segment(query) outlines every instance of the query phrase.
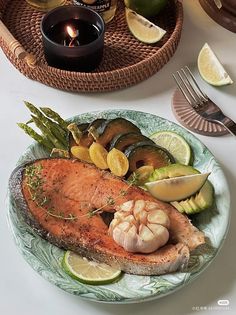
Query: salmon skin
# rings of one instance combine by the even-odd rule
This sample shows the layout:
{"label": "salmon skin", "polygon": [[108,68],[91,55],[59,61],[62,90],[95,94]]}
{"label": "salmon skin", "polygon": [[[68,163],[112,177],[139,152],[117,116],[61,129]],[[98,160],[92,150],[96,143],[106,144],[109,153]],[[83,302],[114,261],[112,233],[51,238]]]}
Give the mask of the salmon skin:
{"label": "salmon skin", "polygon": [[[181,270],[186,267],[190,256],[189,252],[205,242],[203,233],[193,226],[187,217],[180,213],[170,205],[157,200],[147,192],[126,182],[107,171],[103,171],[91,164],[79,160],[54,158],[49,158],[34,161],[16,168],[13,172],[9,181],[10,194],[14,201],[17,209],[23,216],[26,222],[42,237],[58,247],[73,251],[90,259],[106,263],[128,273],[140,275],[158,275]],[[156,202],[160,208],[168,214],[170,221],[170,238],[168,244],[150,254],[128,253],[108,235],[108,226],[100,215],[100,211],[115,212],[114,208],[129,200],[139,200],[141,199]],[[33,182],[30,181],[30,175],[35,169],[38,173]],[[95,211],[102,207],[98,213]]]}

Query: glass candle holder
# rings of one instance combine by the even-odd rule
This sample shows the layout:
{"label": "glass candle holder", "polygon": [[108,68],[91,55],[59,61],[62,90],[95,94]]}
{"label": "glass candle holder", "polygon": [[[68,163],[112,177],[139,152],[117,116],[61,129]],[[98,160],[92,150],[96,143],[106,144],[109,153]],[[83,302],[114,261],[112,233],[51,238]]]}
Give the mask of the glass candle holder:
{"label": "glass candle holder", "polygon": [[58,6],[65,4],[66,0],[26,0],[26,2],[36,9],[39,10],[44,11],[48,11]]}
{"label": "glass candle holder", "polygon": [[101,62],[103,54],[104,40],[105,26],[102,17],[97,13],[89,8],[72,5],[65,5],[54,9],[47,13],[42,20],[41,25],[41,29],[45,58],[48,64],[53,67],[66,70],[73,71],[88,72],[94,70]]}

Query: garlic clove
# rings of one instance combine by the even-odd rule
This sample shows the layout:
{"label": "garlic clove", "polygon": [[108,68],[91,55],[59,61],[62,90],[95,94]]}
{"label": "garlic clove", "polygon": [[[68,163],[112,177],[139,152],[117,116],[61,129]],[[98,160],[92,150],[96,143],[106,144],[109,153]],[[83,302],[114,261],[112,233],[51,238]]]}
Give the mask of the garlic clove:
{"label": "garlic clove", "polygon": [[136,213],[143,211],[145,211],[145,204],[146,204],[144,200],[137,200],[137,202],[136,200],[133,208],[135,210],[132,210],[138,212]]}
{"label": "garlic clove", "polygon": [[164,229],[167,229],[161,225],[157,224],[147,224],[147,226],[152,232],[155,236],[160,236],[162,233]]}
{"label": "garlic clove", "polygon": [[123,212],[121,211],[117,211],[114,215],[114,219],[116,219],[120,221],[126,220],[125,219],[128,213]]}
{"label": "garlic clove", "polygon": [[116,224],[117,226],[120,221],[115,218],[111,221],[108,232],[110,233],[108,234],[112,233],[112,229],[115,228]]}
{"label": "garlic clove", "polygon": [[112,232],[112,236],[115,241],[116,242],[122,246],[124,240],[125,234],[118,226],[114,228]]}
{"label": "garlic clove", "polygon": [[117,227],[119,227],[119,229],[125,232],[127,232],[128,231],[130,227],[130,223],[126,221],[120,223],[119,224]]}
{"label": "garlic clove", "polygon": [[133,237],[137,235],[137,229],[135,225],[132,225],[127,234],[129,237]]}
{"label": "garlic clove", "polygon": [[139,228],[139,233],[140,239],[146,242],[150,242],[148,241],[153,240],[154,236],[154,235],[150,229],[145,225],[141,224]]}
{"label": "garlic clove", "polygon": [[124,238],[123,245],[123,247],[126,251],[131,252],[136,252],[137,250],[137,240],[138,242],[137,228],[133,225],[128,232]]}
{"label": "garlic clove", "polygon": [[146,211],[158,210],[157,204],[153,202],[147,202],[145,207]]}
{"label": "garlic clove", "polygon": [[131,224],[134,224],[135,223],[135,219],[133,215],[128,215],[127,217],[126,215],[125,221]]}
{"label": "garlic clove", "polygon": [[129,200],[131,201],[128,201],[122,204],[119,208],[119,210],[127,212],[131,212],[134,205],[134,200]]}
{"label": "garlic clove", "polygon": [[163,210],[152,210],[147,216],[147,220],[149,223],[153,223],[160,224],[168,228],[170,225],[169,217],[167,215]]}
{"label": "garlic clove", "polygon": [[133,213],[136,220],[141,222],[144,223],[146,222],[147,212],[145,210],[145,201],[141,200],[139,200],[135,202],[133,210]]}
{"label": "garlic clove", "polygon": [[147,224],[148,228],[152,231],[155,236],[156,242],[156,249],[157,249],[162,246],[165,245],[169,238],[169,233],[166,227],[163,226],[158,224]]}

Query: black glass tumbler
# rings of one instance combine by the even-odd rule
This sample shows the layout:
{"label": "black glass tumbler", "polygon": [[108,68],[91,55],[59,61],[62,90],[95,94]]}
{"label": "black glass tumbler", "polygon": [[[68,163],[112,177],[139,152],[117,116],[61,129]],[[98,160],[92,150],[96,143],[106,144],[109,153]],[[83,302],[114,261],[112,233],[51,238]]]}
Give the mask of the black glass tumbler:
{"label": "black glass tumbler", "polygon": [[[86,72],[93,71],[101,62],[103,54],[104,41],[105,25],[103,20],[99,14],[89,8],[72,5],[67,5],[58,7],[50,11],[43,18],[41,24],[41,28],[45,58],[48,64],[53,67],[64,70]],[[74,29],[75,37],[69,32],[67,32],[68,27]]]}

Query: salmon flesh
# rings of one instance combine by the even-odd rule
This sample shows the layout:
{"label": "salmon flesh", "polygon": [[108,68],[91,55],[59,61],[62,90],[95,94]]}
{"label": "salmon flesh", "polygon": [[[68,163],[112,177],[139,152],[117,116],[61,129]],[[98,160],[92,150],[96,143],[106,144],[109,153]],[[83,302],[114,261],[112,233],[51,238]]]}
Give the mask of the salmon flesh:
{"label": "salmon flesh", "polygon": [[[191,250],[205,242],[204,234],[191,224],[190,220],[170,205],[154,198],[147,192],[113,175],[107,171],[103,171],[91,164],[72,159],[49,158],[37,160],[19,167],[12,173],[9,184],[11,195],[19,212],[24,216],[25,220],[39,235],[58,247],[73,251],[90,259],[106,263],[128,273],[140,275],[158,275],[181,270],[187,266]],[[160,209],[166,212],[170,220],[170,238],[167,245],[150,254],[129,253],[117,244],[108,233],[108,224],[104,218],[104,214],[112,215],[116,207],[130,200],[148,200],[156,203]]]}

